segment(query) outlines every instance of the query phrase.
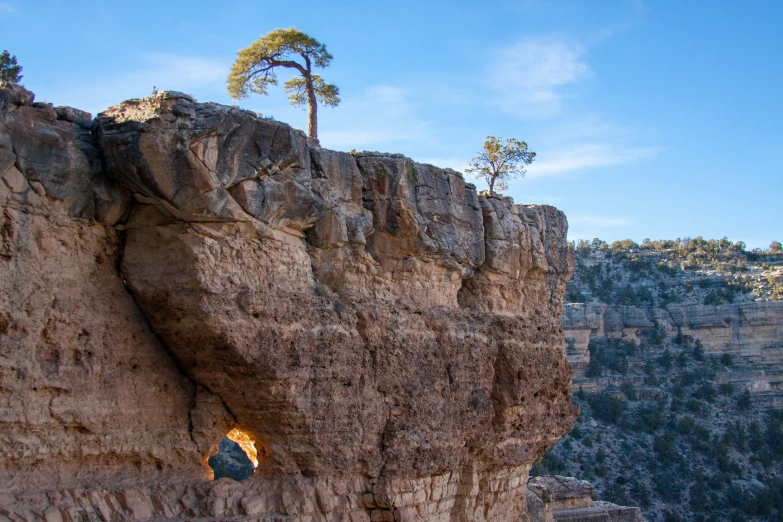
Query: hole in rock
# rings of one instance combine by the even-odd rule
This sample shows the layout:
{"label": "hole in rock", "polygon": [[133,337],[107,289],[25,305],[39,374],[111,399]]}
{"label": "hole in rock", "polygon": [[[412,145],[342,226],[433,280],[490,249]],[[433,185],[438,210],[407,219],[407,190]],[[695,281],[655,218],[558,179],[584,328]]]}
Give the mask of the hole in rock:
{"label": "hole in rock", "polygon": [[258,454],[255,443],[248,434],[234,427],[226,436],[221,439],[218,445],[218,452],[208,459],[208,465],[212,468],[215,480],[226,477],[239,481],[251,478],[258,463]]}

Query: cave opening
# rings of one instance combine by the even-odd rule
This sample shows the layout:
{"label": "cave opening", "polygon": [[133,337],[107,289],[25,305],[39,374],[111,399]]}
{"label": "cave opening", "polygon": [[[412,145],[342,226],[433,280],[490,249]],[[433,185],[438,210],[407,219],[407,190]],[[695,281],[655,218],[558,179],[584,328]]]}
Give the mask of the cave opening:
{"label": "cave opening", "polygon": [[251,477],[258,466],[258,453],[254,441],[249,434],[235,427],[221,439],[218,445],[218,452],[208,458],[208,464],[213,471],[215,480],[226,477],[238,481],[245,480]]}

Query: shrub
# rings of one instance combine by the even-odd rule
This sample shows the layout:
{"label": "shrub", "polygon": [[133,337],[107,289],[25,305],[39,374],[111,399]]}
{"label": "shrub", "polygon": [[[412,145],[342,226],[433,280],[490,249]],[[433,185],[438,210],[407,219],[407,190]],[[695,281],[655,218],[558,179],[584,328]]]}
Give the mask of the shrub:
{"label": "shrub", "polygon": [[734,447],[737,451],[742,452],[746,451],[748,437],[744,426],[739,421],[729,424],[728,428],[723,435],[722,442],[730,446]]}
{"label": "shrub", "polygon": [[679,419],[677,426],[677,430],[680,434],[685,435],[689,435],[695,431],[696,427],[696,422],[694,418],[689,415],[685,415]]}
{"label": "shrub", "polygon": [[691,398],[686,403],[686,409],[692,413],[702,414],[705,411],[705,407],[703,403],[697,399]]}
{"label": "shrub", "polygon": [[567,288],[565,296],[565,302],[570,303],[585,303],[586,299],[585,295],[579,290],[575,288]]}
{"label": "shrub", "polygon": [[738,408],[742,410],[747,410],[751,408],[752,402],[751,394],[749,390],[745,389],[740,395],[737,400],[737,404]]}
{"label": "shrub", "polygon": [[703,304],[706,305],[720,305],[726,303],[732,303],[735,298],[735,291],[733,287],[724,288],[710,291],[704,299]]}
{"label": "shrub", "polygon": [[672,363],[674,359],[673,355],[671,353],[668,348],[667,348],[661,356],[657,360],[659,365],[662,369],[667,370],[671,369]]}
{"label": "shrub", "polygon": [[530,471],[534,475],[555,475],[564,473],[566,470],[565,462],[552,451],[548,451],[534,463],[533,469]]}
{"label": "shrub", "polygon": [[596,355],[591,352],[591,356],[586,372],[586,376],[592,378],[600,377],[603,372],[603,365],[600,359]]}
{"label": "shrub", "polygon": [[647,362],[645,366],[645,370],[646,378],[645,380],[646,384],[651,386],[658,385],[660,381],[659,380],[655,371],[655,366],[651,362]]}
{"label": "shrub", "polygon": [[702,479],[697,478],[697,479],[691,486],[689,490],[689,503],[692,510],[696,512],[704,512],[708,505],[707,489]]}
{"label": "shrub", "polygon": [[8,51],[4,50],[0,55],[0,82],[4,82],[12,84],[18,84],[21,80],[23,76],[21,75],[22,67],[18,63],[15,55],[10,55]]}
{"label": "shrub", "polygon": [[694,394],[694,397],[709,402],[713,402],[717,394],[715,389],[711,383],[708,382],[703,384],[698,388]]}
{"label": "shrub", "polygon": [[664,501],[672,503],[678,503],[681,499],[681,487],[677,478],[674,474],[668,471],[663,472],[655,475],[653,479],[656,492],[661,496]]}
{"label": "shrub", "polygon": [[639,408],[636,413],[632,427],[638,431],[649,433],[653,433],[662,427],[665,421],[665,410],[662,404],[655,405],[646,405]]}
{"label": "shrub", "polygon": [[666,510],[664,517],[664,522],[684,522],[685,520],[678,511],[672,511]]}
{"label": "shrub", "polygon": [[669,433],[667,433],[662,436],[656,436],[653,441],[653,449],[662,464],[667,464],[672,463],[679,457],[676,451],[676,446],[674,437]]}
{"label": "shrub", "polygon": [[675,343],[685,348],[689,348],[693,346],[693,337],[689,335],[683,335],[680,329],[678,327],[678,333],[675,339]]}
{"label": "shrub", "polygon": [[694,344],[693,351],[693,355],[695,360],[699,361],[703,360],[704,356],[704,347],[702,341],[697,339]]}
{"label": "shrub", "polygon": [[605,463],[607,457],[607,453],[603,447],[600,447],[596,453],[595,459],[596,463],[602,464]]}
{"label": "shrub", "polygon": [[596,418],[602,421],[610,423],[616,423],[622,416],[626,408],[626,403],[617,397],[601,394],[589,398],[588,402],[593,411]]}
{"label": "shrub", "polygon": [[765,438],[771,452],[775,458],[783,458],[783,415],[779,412],[772,412],[768,421],[765,434]]}
{"label": "shrub", "polygon": [[651,494],[648,488],[644,485],[637,481],[636,481],[631,484],[630,490],[631,496],[635,499],[639,506],[645,508],[651,506]]}
{"label": "shrub", "polygon": [[637,395],[636,390],[632,382],[628,381],[624,381],[621,386],[621,390],[627,399],[631,401],[637,401]]}
{"label": "shrub", "polygon": [[618,477],[618,479],[602,491],[601,498],[611,502],[622,504],[628,502],[626,489],[622,486],[624,481],[620,481],[622,477]]}

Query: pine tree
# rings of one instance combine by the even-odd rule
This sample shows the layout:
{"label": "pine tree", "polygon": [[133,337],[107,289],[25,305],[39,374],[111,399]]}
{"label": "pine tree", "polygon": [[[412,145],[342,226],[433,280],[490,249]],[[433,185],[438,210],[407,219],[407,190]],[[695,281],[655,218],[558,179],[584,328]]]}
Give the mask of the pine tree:
{"label": "pine tree", "polygon": [[493,136],[488,136],[480,155],[472,159],[470,166],[465,171],[479,179],[483,179],[488,183],[490,196],[495,194],[495,189],[502,191],[508,189],[508,181],[513,178],[523,177],[526,171],[525,166],[529,165],[536,158],[536,153],[528,150],[528,146],[526,142],[511,138],[506,140],[505,144],[499,139]]}
{"label": "pine tree", "polygon": [[0,82],[15,84],[19,84],[23,76],[20,74],[22,70],[22,66],[18,65],[17,60],[15,55],[10,55],[8,51],[4,50],[0,56]]}
{"label": "pine tree", "polygon": [[292,78],[285,83],[285,89],[293,106],[300,107],[308,106],[308,135],[317,140],[317,101],[332,107],[339,105],[339,88],[335,85],[324,82],[320,75],[313,72],[313,67],[326,68],[333,58],[327,51],[325,46],[311,37],[293,28],[288,29],[277,29],[260,38],[247,48],[240,50],[228,78],[228,91],[234,99],[244,98],[252,92],[263,95],[267,94],[267,86],[277,84],[275,70],[279,68],[288,68],[299,72],[301,76]]}

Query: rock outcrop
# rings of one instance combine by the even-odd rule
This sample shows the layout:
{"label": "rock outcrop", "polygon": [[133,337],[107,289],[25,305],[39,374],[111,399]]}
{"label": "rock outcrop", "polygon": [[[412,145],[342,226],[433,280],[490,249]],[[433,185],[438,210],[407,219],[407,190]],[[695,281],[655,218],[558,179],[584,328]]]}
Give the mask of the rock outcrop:
{"label": "rock outcrop", "polygon": [[[3,362],[0,429],[0,520],[103,520],[250,517],[267,520],[516,520],[526,512],[527,475],[532,462],[569,430],[577,412],[568,395],[570,377],[559,320],[565,284],[573,268],[564,215],[552,207],[524,205],[480,194],[456,172],[416,163],[402,156],[375,153],[345,154],[311,146],[300,131],[240,109],[195,101],[186,95],[171,92],[114,106],[93,120],[79,110],[35,104],[27,91],[5,89],[0,113],[1,231],[0,355]],[[207,461],[225,434],[236,428],[256,442],[259,464],[251,480],[210,482]]]}
{"label": "rock outcrop", "polygon": [[527,502],[528,506],[528,522],[645,522],[639,508],[619,506],[608,502],[593,501],[594,488],[590,483],[572,477],[556,476],[547,476],[532,478],[528,484]]}
{"label": "rock outcrop", "polygon": [[[0,114],[0,205],[0,398],[0,491],[5,492],[28,488],[72,487],[109,481],[120,485],[137,481],[206,476],[198,456],[193,454],[188,415],[194,387],[177,369],[129,295],[117,271],[122,243],[119,232],[99,222],[120,211],[103,211],[124,204],[123,190],[103,178],[100,151],[90,131],[66,118],[72,111],[34,103],[31,94],[18,89],[2,91],[4,105]],[[103,199],[113,193],[115,200]]]}

